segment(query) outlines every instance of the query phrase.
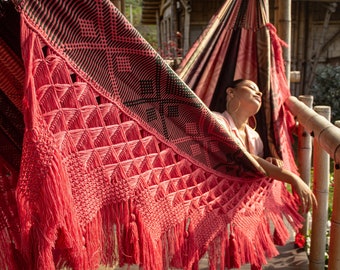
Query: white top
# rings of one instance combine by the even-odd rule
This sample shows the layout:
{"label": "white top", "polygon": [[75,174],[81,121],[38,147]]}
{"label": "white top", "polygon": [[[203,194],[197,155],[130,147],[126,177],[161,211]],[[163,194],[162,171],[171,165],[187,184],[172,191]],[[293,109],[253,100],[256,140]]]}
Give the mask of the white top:
{"label": "white top", "polygon": [[246,125],[245,131],[247,136],[248,146],[246,146],[241,138],[239,131],[236,126],[232,118],[226,110],[222,114],[217,112],[213,113],[218,116],[218,119],[221,124],[228,130],[229,130],[232,135],[234,135],[235,139],[238,144],[242,146],[250,153],[256,155],[260,157],[263,157],[263,143],[258,133],[248,125]]}

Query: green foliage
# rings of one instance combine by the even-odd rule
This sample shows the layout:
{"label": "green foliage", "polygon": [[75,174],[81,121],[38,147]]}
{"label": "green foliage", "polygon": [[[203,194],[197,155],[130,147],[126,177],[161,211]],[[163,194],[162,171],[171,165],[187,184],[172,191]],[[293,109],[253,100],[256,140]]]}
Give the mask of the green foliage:
{"label": "green foliage", "polygon": [[126,17],[144,38],[145,39],[150,43],[153,48],[157,50],[158,45],[157,40],[157,30],[156,25],[144,25],[141,23],[142,11],[142,0],[125,0],[125,10],[124,14]]}
{"label": "green foliage", "polygon": [[316,75],[313,86],[310,92],[314,97],[314,101],[315,105],[325,105],[331,107],[331,121],[333,122],[340,119],[340,66],[335,66],[327,65],[321,67],[317,70]]}
{"label": "green foliage", "polygon": [[[142,1],[140,0],[125,0],[125,10],[124,14],[129,21],[135,26],[140,24],[141,19],[142,7]],[[132,18],[132,22],[131,20]]]}

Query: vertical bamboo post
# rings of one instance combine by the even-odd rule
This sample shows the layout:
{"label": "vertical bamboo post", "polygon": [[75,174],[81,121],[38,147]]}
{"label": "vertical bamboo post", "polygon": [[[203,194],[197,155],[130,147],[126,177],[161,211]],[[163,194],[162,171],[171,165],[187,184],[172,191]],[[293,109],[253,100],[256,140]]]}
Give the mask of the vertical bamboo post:
{"label": "vertical bamboo post", "polygon": [[[328,269],[331,270],[335,270],[340,269],[340,255],[339,257],[340,251],[340,165],[339,160],[334,160],[334,181],[333,204],[333,209],[331,219],[331,224],[330,239]],[[335,125],[340,128],[340,121],[335,121]]]}
{"label": "vertical bamboo post", "polygon": [[[298,129],[298,164],[299,168],[300,176],[305,182],[310,187],[312,156],[312,140],[311,136],[300,122]],[[310,108],[312,108],[313,100],[313,96],[300,95],[298,99]],[[310,211],[304,216],[305,220],[304,225],[300,232],[304,235],[307,235],[309,229],[308,222],[310,219]]]}
{"label": "vertical bamboo post", "polygon": [[133,21],[133,8],[131,3],[130,6],[130,20],[131,24],[135,23]]}
{"label": "vertical bamboo post", "polygon": [[[318,141],[314,139],[314,151],[313,162],[314,172],[313,191],[318,202],[318,207],[313,207],[312,220],[312,229],[311,240],[310,259],[309,270],[324,270],[325,268],[326,235],[328,216],[329,175],[330,163],[329,154],[325,151],[322,148]],[[316,106],[314,109],[317,113],[329,120],[330,118],[330,106]]]}
{"label": "vertical bamboo post", "polygon": [[290,44],[291,46],[291,0],[288,0],[284,1],[278,1],[278,16],[279,16],[278,20],[279,24],[278,25],[278,33],[281,38],[288,44],[288,48],[283,48],[283,56],[285,63],[287,81],[290,82],[291,57]]}

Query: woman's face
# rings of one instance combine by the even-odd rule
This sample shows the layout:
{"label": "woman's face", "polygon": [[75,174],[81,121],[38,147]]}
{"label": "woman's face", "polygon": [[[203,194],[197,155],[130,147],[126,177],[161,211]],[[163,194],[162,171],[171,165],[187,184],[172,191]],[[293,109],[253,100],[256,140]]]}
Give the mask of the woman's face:
{"label": "woman's face", "polygon": [[262,103],[262,94],[259,89],[257,85],[253,82],[249,80],[245,80],[237,85],[234,89],[234,95],[239,99],[241,108],[248,109],[252,111],[254,111],[254,115],[259,110]]}

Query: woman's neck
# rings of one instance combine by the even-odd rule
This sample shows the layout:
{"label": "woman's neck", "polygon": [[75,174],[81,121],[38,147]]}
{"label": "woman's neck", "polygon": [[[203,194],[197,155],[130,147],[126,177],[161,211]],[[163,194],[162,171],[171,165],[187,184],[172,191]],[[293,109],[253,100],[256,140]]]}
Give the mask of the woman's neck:
{"label": "woman's neck", "polygon": [[248,123],[248,118],[250,117],[241,114],[238,112],[232,113],[228,111],[227,111],[232,118],[237,129],[241,131],[244,131],[246,126]]}
{"label": "woman's neck", "polygon": [[237,112],[231,113],[228,112],[231,117],[233,120],[234,124],[238,131],[238,137],[249,152],[248,136],[247,138],[247,135],[246,126],[248,122],[248,117]]}

